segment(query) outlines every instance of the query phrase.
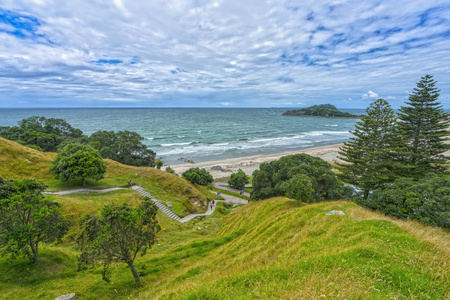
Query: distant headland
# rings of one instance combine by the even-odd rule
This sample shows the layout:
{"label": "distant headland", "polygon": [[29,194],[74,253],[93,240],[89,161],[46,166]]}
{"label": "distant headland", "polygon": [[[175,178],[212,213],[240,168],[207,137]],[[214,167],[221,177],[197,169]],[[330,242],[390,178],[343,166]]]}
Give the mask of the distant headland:
{"label": "distant headland", "polygon": [[316,105],[306,108],[286,111],[281,115],[286,116],[298,116],[319,117],[340,118],[359,118],[363,115],[354,115],[347,112],[342,112],[337,109],[334,105],[330,104],[319,104],[321,105]]}

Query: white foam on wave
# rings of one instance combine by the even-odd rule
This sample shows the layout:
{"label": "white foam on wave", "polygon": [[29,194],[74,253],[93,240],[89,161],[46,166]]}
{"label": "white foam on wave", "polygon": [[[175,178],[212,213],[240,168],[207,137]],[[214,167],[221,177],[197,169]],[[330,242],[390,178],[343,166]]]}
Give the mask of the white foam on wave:
{"label": "white foam on wave", "polygon": [[154,138],[147,138],[147,140],[154,140]]}
{"label": "white foam on wave", "polygon": [[183,143],[173,143],[165,144],[161,144],[162,147],[180,146],[187,145],[191,144],[191,142],[185,142]]}
{"label": "white foam on wave", "polygon": [[330,127],[336,127],[339,125],[337,124],[333,124],[331,125],[325,125],[323,126]]}

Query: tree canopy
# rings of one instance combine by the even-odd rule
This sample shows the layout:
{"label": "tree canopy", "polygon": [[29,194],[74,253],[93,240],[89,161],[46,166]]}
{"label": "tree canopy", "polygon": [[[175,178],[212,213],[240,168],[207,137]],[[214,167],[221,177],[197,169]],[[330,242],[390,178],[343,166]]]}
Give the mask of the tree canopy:
{"label": "tree canopy", "polygon": [[81,178],[83,182],[83,187],[85,184],[85,179],[88,178],[98,180],[102,179],[104,174],[106,171],[106,166],[103,161],[103,160],[98,151],[89,146],[75,143],[71,143],[59,151],[58,155],[52,163],[50,170],[55,179],[59,179],[65,181]]}
{"label": "tree canopy", "polygon": [[450,135],[448,128],[450,124],[449,114],[445,113],[442,106],[438,101],[439,91],[435,86],[436,82],[431,75],[425,75],[417,84],[406,103],[409,106],[401,106],[399,116],[400,126],[408,141],[408,148],[410,155],[407,163],[412,166],[410,175],[417,179],[430,172],[443,172],[445,169],[444,165],[449,158],[442,154],[450,148],[450,145],[445,143]]}
{"label": "tree canopy", "polygon": [[102,262],[104,266],[104,279],[109,280],[106,272],[109,265],[113,262],[122,262],[128,265],[134,277],[136,284],[140,284],[140,279],[134,263],[138,253],[145,254],[155,241],[155,236],[159,228],[156,218],[157,207],[146,197],[141,203],[140,207],[132,207],[127,204],[118,205],[112,204],[105,206],[102,211],[101,216],[96,216],[86,215],[80,221],[81,232],[77,238],[77,244],[82,253],[78,260],[79,266],[79,270],[85,269],[92,265],[96,261]]}
{"label": "tree canopy", "polygon": [[9,254],[13,259],[22,254],[29,258],[32,263],[39,262],[39,243],[44,242],[49,243],[60,240],[68,230],[68,221],[64,220],[60,210],[61,204],[47,200],[42,194],[47,186],[34,180],[27,179],[22,181],[6,180],[0,177],[0,252],[3,256]]}
{"label": "tree canopy", "polygon": [[136,166],[155,166],[155,152],[147,148],[141,141],[145,139],[136,132],[124,131],[119,131],[116,133],[112,131],[98,131],[89,136],[89,141],[92,146],[97,149],[102,157],[114,160],[124,164]]}
{"label": "tree canopy", "polygon": [[395,114],[388,102],[383,99],[379,99],[370,104],[366,111],[366,116],[356,123],[355,130],[351,132],[354,136],[340,148],[340,159],[347,163],[338,163],[341,172],[340,176],[344,181],[352,184],[362,189],[365,199],[371,191],[382,185],[393,181],[405,172],[404,160],[406,148],[406,143],[404,138],[398,127]]}
{"label": "tree canopy", "polygon": [[17,124],[20,126],[6,127],[0,127],[0,136],[10,140],[12,140],[33,148],[44,151],[51,151],[55,152],[63,141],[77,139],[83,136],[82,131],[73,127],[63,119],[49,118],[34,116],[22,120]]}
{"label": "tree canopy", "polygon": [[231,175],[229,180],[228,181],[229,186],[233,188],[242,190],[249,181],[249,179],[247,175],[243,172],[241,171]]}
{"label": "tree canopy", "polygon": [[196,168],[191,168],[186,171],[182,173],[182,177],[186,179],[192,183],[197,184],[203,185],[207,185],[213,182],[214,179],[210,173],[204,169]]}
{"label": "tree canopy", "polygon": [[251,194],[251,199],[257,200],[277,196],[286,196],[295,199],[300,202],[311,202],[341,198],[345,190],[343,185],[332,171],[331,165],[327,162],[321,159],[305,154],[297,154],[283,157],[279,160],[268,163],[261,164],[259,169],[253,173],[253,190]]}

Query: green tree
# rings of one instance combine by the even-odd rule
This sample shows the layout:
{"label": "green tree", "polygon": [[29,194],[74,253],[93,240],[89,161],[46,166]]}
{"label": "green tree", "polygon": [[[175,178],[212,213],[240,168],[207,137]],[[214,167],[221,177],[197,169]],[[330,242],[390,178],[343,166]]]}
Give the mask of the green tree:
{"label": "green tree", "polygon": [[102,179],[104,174],[106,171],[106,167],[100,154],[94,149],[89,146],[73,143],[71,143],[59,151],[58,155],[52,163],[50,170],[55,179],[59,179],[65,181],[81,178],[84,186],[85,186],[85,179],[90,178],[96,180]]}
{"label": "green tree", "polygon": [[19,121],[19,126],[9,127],[0,127],[0,136],[1,136],[10,140],[16,141],[26,146],[32,147],[39,150],[46,151],[56,151],[61,143],[64,141],[78,139],[84,136],[83,135],[82,131],[74,128],[63,119],[48,118],[42,117],[35,116]]}
{"label": "green tree", "polygon": [[112,131],[97,131],[90,136],[89,140],[92,146],[99,151],[102,157],[114,160],[124,164],[136,166],[148,166],[155,167],[155,152],[147,148],[141,141],[145,139],[136,132],[124,131],[120,131],[116,133]]}
{"label": "green tree", "polygon": [[364,198],[367,198],[370,192],[384,184],[392,182],[397,178],[405,174],[404,162],[406,143],[398,127],[395,114],[388,102],[383,99],[379,99],[371,103],[366,110],[366,116],[356,123],[355,130],[351,132],[354,136],[340,148],[340,159],[347,163],[338,163],[338,168],[341,172],[340,176],[343,181],[350,183],[362,189]]}
{"label": "green tree", "polygon": [[231,174],[230,178],[228,181],[229,186],[233,188],[241,190],[244,189],[245,186],[248,182],[249,184],[249,177],[243,172],[241,171],[234,174]]}
{"label": "green tree", "polygon": [[213,182],[213,178],[211,174],[204,169],[196,168],[191,168],[186,171],[182,173],[182,177],[183,177],[192,183],[197,184],[203,185],[207,185]]}
{"label": "green tree", "polygon": [[450,230],[450,175],[437,175],[432,173],[417,180],[413,180],[409,178],[401,178],[395,181],[393,184],[387,185],[377,190],[367,199],[360,199],[360,204],[379,210],[389,215],[404,219],[415,219],[424,223]]}
{"label": "green tree", "polygon": [[68,230],[68,221],[64,220],[60,210],[61,204],[49,201],[41,194],[47,186],[34,180],[15,181],[13,180],[7,181],[0,177],[0,252],[3,255],[9,254],[13,259],[21,254],[25,255],[32,263],[39,262],[39,243],[44,242],[49,243],[60,240]]}
{"label": "green tree", "polygon": [[[253,190],[251,194],[251,199],[263,199],[276,196],[280,196],[293,197],[295,200],[309,202],[336,199],[341,198],[345,190],[343,184],[338,180],[333,172],[330,164],[323,160],[306,154],[297,154],[283,157],[279,160],[268,163],[264,163],[260,165],[260,169],[253,172]],[[304,186],[297,187],[297,183]]]}
{"label": "green tree", "polygon": [[160,168],[164,165],[163,161],[159,160],[158,160],[155,162],[157,170],[158,169],[162,169]]}
{"label": "green tree", "polygon": [[97,261],[102,262],[104,267],[104,279],[108,280],[106,271],[112,262],[122,262],[127,264],[131,271],[135,280],[136,284],[140,284],[140,277],[134,265],[134,262],[139,252],[143,256],[149,248],[154,244],[156,234],[159,229],[156,218],[157,207],[146,197],[141,203],[139,207],[132,207],[127,204],[118,205],[112,204],[104,207],[100,217],[87,215],[80,219],[81,232],[77,238],[77,244],[82,253],[78,260],[80,270],[87,268]]}
{"label": "green tree", "polygon": [[444,165],[449,158],[442,154],[450,148],[450,145],[445,143],[450,135],[448,128],[450,124],[449,114],[445,113],[441,105],[438,101],[439,91],[435,86],[436,82],[431,75],[424,76],[410,95],[406,106],[400,108],[399,119],[401,120],[400,126],[407,137],[409,143],[408,147],[411,154],[407,162],[413,167],[410,175],[417,179],[430,172],[440,173],[445,170]]}

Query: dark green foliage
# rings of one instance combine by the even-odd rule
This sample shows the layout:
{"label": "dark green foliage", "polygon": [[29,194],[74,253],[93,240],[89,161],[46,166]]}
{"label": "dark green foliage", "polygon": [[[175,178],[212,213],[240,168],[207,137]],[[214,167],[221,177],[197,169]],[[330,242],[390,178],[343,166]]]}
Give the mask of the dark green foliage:
{"label": "dark green foliage", "polygon": [[251,199],[263,199],[275,196],[285,196],[293,198],[299,201],[310,202],[335,199],[341,198],[345,190],[342,183],[338,181],[329,163],[319,158],[313,157],[306,154],[295,154],[297,155],[284,156],[280,160],[261,164],[260,169],[254,172],[252,181],[253,189],[251,195]]}
{"label": "dark green foliage", "polygon": [[388,102],[382,99],[378,99],[372,103],[366,111],[367,115],[356,123],[352,138],[342,146],[339,153],[340,159],[346,162],[339,164],[340,176],[344,181],[352,184],[362,189],[365,199],[371,191],[387,183],[392,182],[406,172],[403,162],[406,154],[406,143],[401,133],[398,128],[396,117]]}
{"label": "dark green foliage", "polygon": [[387,214],[395,216],[404,219],[416,219],[424,223],[448,229],[450,229],[450,175],[442,176],[433,174],[429,174],[418,181],[406,178],[402,178],[397,180],[392,184],[387,185],[377,190],[366,200],[362,199],[358,201],[362,204],[371,208],[379,210]]}
{"label": "dark green foliage", "polygon": [[61,143],[65,140],[72,140],[80,138],[83,136],[82,131],[74,128],[63,119],[48,118],[35,116],[19,121],[19,126],[9,127],[0,127],[0,136],[10,140],[12,140],[39,150],[46,151],[56,151]]}
{"label": "dark green foliage", "polygon": [[249,181],[249,179],[247,175],[243,172],[242,171],[231,175],[229,180],[228,181],[229,186],[233,188],[242,190]]}
{"label": "dark green foliage", "polygon": [[157,160],[155,164],[156,164],[156,168],[158,169],[162,169],[160,168],[164,165],[163,161],[159,160]]}
{"label": "dark green foliage", "polygon": [[146,147],[141,141],[145,139],[136,132],[124,131],[120,131],[116,133],[112,131],[97,131],[90,136],[89,140],[92,146],[97,149],[102,157],[114,160],[124,164],[136,166],[148,166],[155,167],[155,153]]}
{"label": "dark green foliage", "polygon": [[439,95],[439,91],[435,86],[436,82],[431,75],[424,76],[410,95],[406,107],[401,107],[399,115],[401,129],[403,130],[409,142],[408,147],[411,154],[407,163],[413,167],[409,175],[417,179],[430,172],[438,173],[443,172],[445,168],[443,166],[448,158],[441,154],[449,149],[450,145],[443,142],[450,136],[448,129],[450,125],[449,114],[445,113],[439,102],[437,102]]}
{"label": "dark green foliage", "polygon": [[182,173],[182,177],[186,179],[192,183],[197,184],[203,185],[207,185],[213,182],[213,178],[211,174],[204,169],[195,168],[191,168],[186,171]]}
{"label": "dark green foliage", "polygon": [[287,111],[282,114],[284,116],[312,116],[333,117],[358,117],[358,116],[350,114],[351,113],[343,112],[339,111],[334,105],[328,104],[324,104],[320,105],[315,105],[307,108]]}
{"label": "dark green foliage", "polygon": [[173,174],[175,174],[175,170],[173,169],[169,166],[167,166],[165,170],[167,172]]}
{"label": "dark green foliage", "polygon": [[145,198],[139,207],[132,207],[127,204],[118,205],[112,204],[104,207],[100,217],[87,215],[80,220],[81,233],[77,238],[77,245],[82,252],[78,260],[80,270],[86,269],[91,266],[97,261],[102,263],[104,267],[103,279],[108,280],[107,272],[109,265],[113,262],[122,262],[128,265],[134,277],[136,284],[140,284],[140,279],[137,271],[134,266],[134,262],[138,253],[144,255],[149,248],[154,244],[156,234],[159,229],[156,218],[157,209],[155,205],[151,202],[149,198]]}
{"label": "dark green foliage", "polygon": [[42,193],[47,186],[34,180],[29,180],[17,181],[11,180],[7,181],[0,177],[0,250],[2,255],[10,255],[12,259],[22,254],[29,258],[32,263],[39,262],[39,242],[45,242],[50,243],[61,239],[68,230],[68,221],[64,220],[60,210],[61,204],[46,200]]}
{"label": "dark green foliage", "polygon": [[83,187],[85,184],[85,179],[90,178],[96,180],[102,179],[104,174],[106,171],[106,166],[103,161],[103,160],[98,151],[89,146],[73,143],[71,143],[59,151],[58,155],[52,163],[50,170],[54,177],[63,181],[73,180],[79,178],[83,179]]}

